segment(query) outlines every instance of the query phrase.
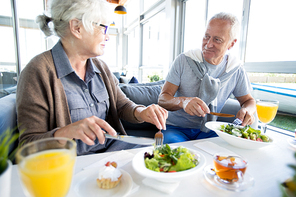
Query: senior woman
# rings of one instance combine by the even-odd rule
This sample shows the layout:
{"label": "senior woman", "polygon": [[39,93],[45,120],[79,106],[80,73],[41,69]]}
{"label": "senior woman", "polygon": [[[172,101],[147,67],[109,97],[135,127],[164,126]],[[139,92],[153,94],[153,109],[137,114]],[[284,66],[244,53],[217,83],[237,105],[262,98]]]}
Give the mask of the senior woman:
{"label": "senior woman", "polygon": [[[61,38],[52,49],[34,57],[22,71],[18,82],[17,93],[17,109],[19,130],[25,130],[20,137],[20,143],[26,143],[43,138],[54,137],[64,137],[77,140],[77,155],[134,148],[134,145],[115,140],[105,139],[104,133],[107,132],[111,135],[116,135],[116,131],[122,134],[126,134],[119,118],[121,118],[133,123],[146,121],[155,124],[158,129],[164,129],[168,111],[157,105],[151,105],[147,107],[135,104],[124,95],[118,86],[118,81],[108,68],[105,62],[94,57],[103,55],[106,42],[109,38],[107,30],[111,21],[109,16],[112,12],[108,3],[104,0],[53,0],[50,5],[50,17],[44,14],[37,17],[37,22],[47,37],[54,33]],[[54,32],[48,26],[52,22]]]}

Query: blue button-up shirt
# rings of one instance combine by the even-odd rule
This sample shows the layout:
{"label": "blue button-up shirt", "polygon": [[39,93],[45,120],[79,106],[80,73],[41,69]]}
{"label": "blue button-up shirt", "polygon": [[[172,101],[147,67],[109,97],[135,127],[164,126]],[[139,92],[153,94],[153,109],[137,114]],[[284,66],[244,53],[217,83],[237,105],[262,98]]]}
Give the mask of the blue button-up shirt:
{"label": "blue button-up shirt", "polygon": [[[94,64],[91,59],[87,59],[87,65],[86,70],[85,81],[80,78],[73,69],[60,41],[52,48],[52,54],[58,77],[61,81],[65,91],[70,112],[72,123],[94,115],[102,119],[105,119],[107,115],[110,103],[109,102],[109,98],[107,90],[100,76],[100,72]],[[100,147],[97,138],[94,146],[89,146],[85,144],[80,140],[76,140],[77,142],[77,154],[84,154],[90,151],[96,151],[105,147]]]}

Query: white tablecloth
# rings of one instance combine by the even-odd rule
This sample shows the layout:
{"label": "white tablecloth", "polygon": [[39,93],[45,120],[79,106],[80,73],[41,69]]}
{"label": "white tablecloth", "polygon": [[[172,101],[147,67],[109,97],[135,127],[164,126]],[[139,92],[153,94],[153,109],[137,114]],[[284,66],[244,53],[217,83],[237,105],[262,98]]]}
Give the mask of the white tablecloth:
{"label": "white tablecloth", "polygon": [[[295,164],[294,153],[296,150],[287,143],[287,139],[292,137],[285,135],[276,132],[268,131],[268,135],[276,140],[274,144],[257,150],[249,150],[237,148],[229,144],[219,137],[207,139],[186,142],[174,144],[197,150],[203,154],[206,158],[206,165],[212,165],[213,160],[211,155],[197,148],[194,144],[205,141],[209,141],[240,155],[246,158],[249,162],[247,173],[254,177],[255,181],[254,185],[251,190],[237,193],[216,188],[206,181],[203,175],[203,170],[201,170],[196,174],[189,177],[181,181],[179,186],[172,195],[166,194],[143,185],[142,181],[145,177],[139,175],[133,170],[131,162],[129,162],[121,168],[128,172],[136,184],[140,186],[138,190],[129,196],[133,197],[170,196],[239,196],[258,196],[262,197],[281,196],[280,183],[293,175],[293,170],[286,165],[291,164]],[[77,157],[75,169],[75,175],[85,167],[115,153],[103,153],[101,154],[97,154]],[[20,197],[24,196],[17,171],[16,165],[14,165],[12,170],[11,193],[11,197]],[[140,149],[133,149],[127,151],[134,154],[137,153]]]}

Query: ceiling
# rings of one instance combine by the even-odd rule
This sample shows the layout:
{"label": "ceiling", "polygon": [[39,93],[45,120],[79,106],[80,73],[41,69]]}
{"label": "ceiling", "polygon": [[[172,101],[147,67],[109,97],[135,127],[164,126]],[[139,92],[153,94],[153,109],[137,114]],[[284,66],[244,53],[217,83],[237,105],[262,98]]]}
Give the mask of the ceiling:
{"label": "ceiling", "polygon": [[110,3],[124,5],[125,4],[127,0],[107,0],[107,2],[111,2]]}

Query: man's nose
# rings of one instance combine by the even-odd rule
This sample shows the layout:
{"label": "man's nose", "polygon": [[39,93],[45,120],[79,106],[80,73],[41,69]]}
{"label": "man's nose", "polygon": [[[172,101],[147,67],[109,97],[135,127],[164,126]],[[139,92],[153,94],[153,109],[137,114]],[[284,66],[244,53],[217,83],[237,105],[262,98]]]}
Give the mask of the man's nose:
{"label": "man's nose", "polygon": [[208,49],[209,48],[213,47],[213,38],[211,38],[209,39],[208,40],[206,45]]}

